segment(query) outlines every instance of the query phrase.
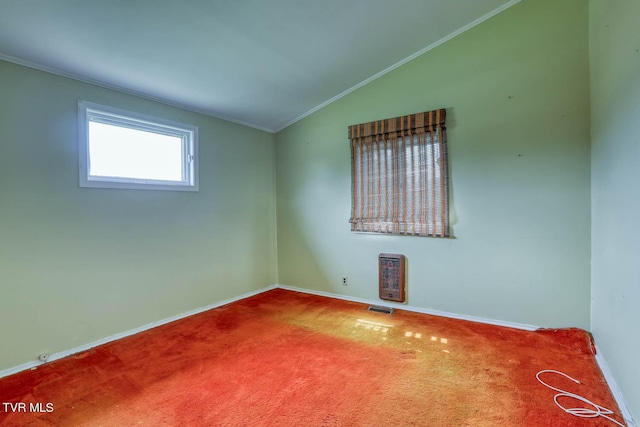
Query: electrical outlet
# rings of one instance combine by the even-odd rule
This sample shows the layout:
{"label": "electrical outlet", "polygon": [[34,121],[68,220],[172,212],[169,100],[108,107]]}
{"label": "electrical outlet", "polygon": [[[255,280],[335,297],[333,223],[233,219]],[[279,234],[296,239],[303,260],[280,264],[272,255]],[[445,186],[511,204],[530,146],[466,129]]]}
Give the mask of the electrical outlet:
{"label": "electrical outlet", "polygon": [[342,279],[342,285],[344,286],[348,286],[348,278],[347,276],[343,276]]}
{"label": "electrical outlet", "polygon": [[49,354],[45,353],[38,355],[38,360],[42,362],[47,362],[49,357]]}

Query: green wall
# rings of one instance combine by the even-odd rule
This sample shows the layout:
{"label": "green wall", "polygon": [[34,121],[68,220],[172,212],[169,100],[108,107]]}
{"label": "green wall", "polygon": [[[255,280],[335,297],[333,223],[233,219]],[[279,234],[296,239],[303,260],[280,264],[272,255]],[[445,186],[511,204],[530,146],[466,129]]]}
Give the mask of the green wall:
{"label": "green wall", "polygon": [[[2,328],[0,371],[35,359],[39,353],[63,351],[155,321],[268,286],[276,282],[275,235],[275,135],[80,82],[0,61],[0,324]],[[77,99],[90,101],[199,126],[200,191],[196,193],[79,188],[78,180]]]}
{"label": "green wall", "polygon": [[636,0],[590,0],[590,36],[592,123],[592,309],[591,328],[598,346],[609,365],[635,418],[640,417],[640,365],[638,357],[640,349],[640,229],[638,222],[640,215],[640,63],[640,3]]}
{"label": "green wall", "polygon": [[[276,283],[372,299],[376,299],[378,253],[399,252],[408,256],[409,305],[549,327],[575,326],[591,329],[633,412],[640,415],[639,325],[640,230],[635,223],[640,211],[639,172],[640,133],[635,122],[640,115],[640,2],[631,0],[526,0],[274,135],[122,93],[0,61],[0,324],[3,330],[0,371],[35,359],[38,354],[59,352]],[[347,125],[444,107],[448,110],[453,240],[350,233],[350,158]],[[78,187],[77,99],[95,102],[200,126],[200,191],[196,193],[90,189]],[[349,277],[349,287],[340,285],[342,275]]]}
{"label": "green wall", "polygon": [[[590,178],[588,24],[587,0],[537,0],[524,1],[276,134],[278,253],[279,283],[364,298],[377,298],[377,255],[382,252],[403,253],[408,257],[408,305],[550,327],[576,326],[588,329],[590,313]],[[351,233],[348,221],[350,214],[350,155],[347,131],[348,125],[434,109],[447,107],[454,239],[385,236]],[[349,276],[349,287],[341,286],[340,277]]]}

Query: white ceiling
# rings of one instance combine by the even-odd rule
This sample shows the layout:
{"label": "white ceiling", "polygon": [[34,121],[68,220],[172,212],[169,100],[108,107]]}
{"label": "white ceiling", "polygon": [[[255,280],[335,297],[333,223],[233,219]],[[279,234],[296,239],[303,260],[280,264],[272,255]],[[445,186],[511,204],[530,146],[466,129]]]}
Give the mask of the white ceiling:
{"label": "white ceiling", "polygon": [[268,131],[280,130],[336,98],[514,4],[520,0],[159,0],[0,0],[0,58],[21,64],[136,94]]}

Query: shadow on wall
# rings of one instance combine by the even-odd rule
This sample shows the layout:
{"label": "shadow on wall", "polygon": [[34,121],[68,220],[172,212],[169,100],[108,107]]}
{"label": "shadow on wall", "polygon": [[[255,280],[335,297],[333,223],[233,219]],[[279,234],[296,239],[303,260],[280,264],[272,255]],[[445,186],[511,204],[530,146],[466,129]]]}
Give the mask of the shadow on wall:
{"label": "shadow on wall", "polygon": [[[280,268],[279,271],[287,271],[286,275],[279,275],[278,281],[280,284],[311,289],[330,291],[336,291],[338,284],[333,284],[326,270],[318,262],[319,255],[314,252],[306,237],[308,232],[306,228],[301,225],[297,218],[292,215],[286,215],[286,217],[278,221],[278,227],[283,231],[279,234],[278,249],[278,259],[280,264],[286,264],[285,268]],[[283,236],[297,236],[293,239],[287,239]]]}

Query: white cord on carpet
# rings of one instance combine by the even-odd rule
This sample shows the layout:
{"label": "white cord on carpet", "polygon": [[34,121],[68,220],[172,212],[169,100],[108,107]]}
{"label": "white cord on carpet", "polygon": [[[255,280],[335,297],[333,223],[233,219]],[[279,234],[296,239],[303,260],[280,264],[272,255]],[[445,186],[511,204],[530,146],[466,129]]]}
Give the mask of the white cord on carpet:
{"label": "white cord on carpet", "polygon": [[[553,373],[561,375],[571,380],[576,383],[580,384],[579,381],[562,372],[554,370],[541,370],[535,375],[538,381],[545,386],[559,393],[554,396],[554,400],[557,406],[569,414],[582,418],[596,418],[600,416],[609,420],[622,427],[625,427],[625,425],[608,416],[615,413],[609,409],[596,404],[581,396],[552,386],[546,383],[540,379],[540,375],[544,373]],[[561,405],[557,399],[561,397],[567,397],[575,399],[593,407],[594,409],[578,407],[576,408],[567,408]]]}

